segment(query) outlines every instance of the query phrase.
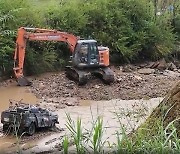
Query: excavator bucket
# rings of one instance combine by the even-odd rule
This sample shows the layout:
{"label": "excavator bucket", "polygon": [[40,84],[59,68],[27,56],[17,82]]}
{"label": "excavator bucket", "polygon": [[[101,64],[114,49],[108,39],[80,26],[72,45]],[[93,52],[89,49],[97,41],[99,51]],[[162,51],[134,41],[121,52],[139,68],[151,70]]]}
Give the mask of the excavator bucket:
{"label": "excavator bucket", "polygon": [[23,76],[18,78],[17,77],[17,82],[19,86],[28,86],[32,85],[32,82],[31,82],[26,78]]}

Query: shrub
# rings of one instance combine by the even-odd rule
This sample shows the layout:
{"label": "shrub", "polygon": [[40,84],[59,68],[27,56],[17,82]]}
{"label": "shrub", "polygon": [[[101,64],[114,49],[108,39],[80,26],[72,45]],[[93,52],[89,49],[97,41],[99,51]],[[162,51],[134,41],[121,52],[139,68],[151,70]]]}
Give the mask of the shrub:
{"label": "shrub", "polygon": [[1,75],[8,75],[12,74],[13,62],[13,54],[15,47],[15,42],[16,32],[19,27],[24,26],[32,26],[39,25],[39,22],[38,17],[34,11],[33,13],[33,9],[29,9],[30,7],[27,2],[26,0],[17,0],[13,1],[9,0],[1,0],[0,3],[0,50],[0,69]]}
{"label": "shrub", "polygon": [[52,27],[58,29],[62,29],[66,31],[72,32],[85,38],[93,38],[98,39],[99,43],[110,47],[112,53],[119,53],[119,56],[122,61],[130,62],[144,58],[145,59],[157,59],[161,57],[165,56],[172,51],[173,45],[175,38],[170,25],[167,19],[163,17],[159,17],[155,22],[153,4],[144,0],[136,1],[138,0],[97,0],[91,1],[77,0],[72,1],[68,1],[62,5],[57,6],[55,10],[52,9],[48,11],[48,24]]}

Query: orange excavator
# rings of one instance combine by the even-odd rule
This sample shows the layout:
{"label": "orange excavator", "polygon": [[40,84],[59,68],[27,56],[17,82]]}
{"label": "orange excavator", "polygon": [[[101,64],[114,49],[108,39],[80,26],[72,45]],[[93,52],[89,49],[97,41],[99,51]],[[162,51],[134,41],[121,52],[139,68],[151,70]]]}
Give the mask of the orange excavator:
{"label": "orange excavator", "polygon": [[14,57],[14,67],[13,69],[19,86],[28,86],[32,84],[33,83],[29,81],[24,77],[23,70],[25,55],[26,43],[28,40],[33,41],[33,40],[42,41],[58,41],[67,43],[68,46],[72,54],[71,59],[72,65],[65,68],[66,76],[71,79],[76,81],[81,85],[86,84],[92,74],[93,75],[103,78],[102,79],[105,83],[109,84],[114,81],[114,75],[113,71],[109,68],[109,48],[107,47],[97,46],[97,41],[95,40],[82,40],[78,37],[77,37],[72,34],[55,30],[42,29],[38,28],[32,28],[22,27],[18,29],[17,36],[15,52]]}

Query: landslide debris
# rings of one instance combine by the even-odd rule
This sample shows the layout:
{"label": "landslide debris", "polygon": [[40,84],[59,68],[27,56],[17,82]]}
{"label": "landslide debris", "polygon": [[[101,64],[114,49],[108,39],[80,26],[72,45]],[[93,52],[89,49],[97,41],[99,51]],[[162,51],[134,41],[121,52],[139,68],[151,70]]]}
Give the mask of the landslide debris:
{"label": "landslide debris", "polygon": [[42,99],[47,102],[56,103],[61,102],[61,104],[66,104],[66,100],[70,98],[76,98],[75,100],[71,101],[69,105],[77,105],[79,99],[88,100],[100,100],[121,99],[125,100],[136,99],[145,99],[165,96],[167,92],[171,87],[180,77],[176,75],[171,75],[160,73],[151,73],[147,75],[139,73],[137,71],[125,73],[119,68],[112,68],[115,73],[115,82],[110,85],[105,85],[101,80],[96,78],[92,78],[86,85],[82,86],[78,86],[75,82],[68,79],[63,71],[58,73],[50,74],[44,77],[37,78],[33,80],[33,84],[31,88],[32,91],[37,97]]}

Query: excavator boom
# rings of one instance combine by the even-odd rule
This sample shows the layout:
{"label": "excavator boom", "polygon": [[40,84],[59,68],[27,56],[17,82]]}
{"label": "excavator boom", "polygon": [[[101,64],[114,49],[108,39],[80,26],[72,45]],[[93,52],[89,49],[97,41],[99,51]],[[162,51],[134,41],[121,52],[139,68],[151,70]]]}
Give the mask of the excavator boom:
{"label": "excavator boom", "polygon": [[31,82],[30,82],[25,78],[23,74],[23,70],[25,55],[26,44],[27,40],[31,40],[46,41],[57,41],[66,42],[68,45],[72,54],[74,51],[74,49],[79,38],[71,34],[54,30],[41,29],[37,28],[30,28],[22,27],[18,29],[17,36],[15,52],[14,57],[14,68],[13,68],[17,81],[20,86],[27,86],[31,85]]}

